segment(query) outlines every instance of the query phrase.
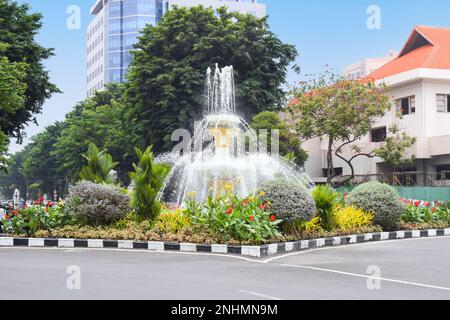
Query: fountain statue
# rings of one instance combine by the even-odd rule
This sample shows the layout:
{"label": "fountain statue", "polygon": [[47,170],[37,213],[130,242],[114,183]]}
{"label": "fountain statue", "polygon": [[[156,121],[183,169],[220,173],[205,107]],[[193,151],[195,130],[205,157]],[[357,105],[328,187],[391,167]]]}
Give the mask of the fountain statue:
{"label": "fountain statue", "polygon": [[[256,134],[243,119],[238,116],[236,111],[233,66],[229,66],[221,69],[217,65],[214,71],[209,68],[206,75],[204,117],[200,124],[196,127],[192,143],[194,150],[181,155],[175,155],[159,157],[165,161],[171,157],[173,167],[160,194],[160,200],[175,205],[183,205],[187,195],[194,196],[199,202],[211,195],[215,196],[228,192],[234,192],[244,197],[256,191],[261,184],[278,177],[293,180],[304,185],[308,189],[314,185],[310,178],[301,169],[273,154],[276,149],[276,142],[272,147],[272,154],[268,154],[264,143],[259,142]],[[274,133],[271,138],[277,137]]]}

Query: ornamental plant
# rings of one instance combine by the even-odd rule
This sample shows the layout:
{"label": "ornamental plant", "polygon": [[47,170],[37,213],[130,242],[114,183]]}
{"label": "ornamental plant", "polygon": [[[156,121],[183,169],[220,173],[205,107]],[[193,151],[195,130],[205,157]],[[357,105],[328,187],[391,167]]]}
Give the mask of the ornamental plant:
{"label": "ornamental plant", "polygon": [[150,146],[144,151],[143,151],[136,147],[136,153],[140,162],[133,164],[134,172],[130,173],[133,189],[131,196],[131,204],[136,213],[143,218],[147,218],[154,222],[161,210],[161,204],[158,200],[158,194],[164,183],[166,177],[170,169],[166,164],[154,164],[154,156],[152,152],[152,146]]}
{"label": "ornamental plant", "polygon": [[343,230],[351,230],[372,225],[374,218],[374,214],[366,212],[360,209],[356,208],[352,206],[344,207],[337,205],[333,211],[333,219],[336,229]]}
{"label": "ornamental plant", "polygon": [[234,194],[226,194],[216,197],[209,197],[204,203],[198,203],[193,196],[187,200],[185,206],[185,211],[191,218],[193,225],[203,229],[206,227],[212,235],[218,237],[227,242],[233,240],[241,242],[262,243],[280,236],[277,226],[282,222],[272,211],[269,203],[263,200],[264,192],[244,198]]}
{"label": "ornamental plant", "polygon": [[271,209],[278,218],[286,222],[290,222],[301,221],[306,222],[315,217],[317,211],[315,202],[307,189],[302,185],[282,179],[269,182],[260,187],[264,194],[262,200],[271,205]]}
{"label": "ornamental plant", "polygon": [[433,206],[429,203],[416,200],[417,201],[413,201],[407,205],[405,210],[401,216],[401,220],[405,223],[419,224],[424,223],[441,222],[450,223],[450,210],[442,203],[435,203],[435,206]]}
{"label": "ornamental plant", "polygon": [[337,202],[340,194],[336,192],[331,186],[327,185],[318,185],[312,190],[311,194],[315,202],[317,208],[318,214],[321,220],[323,228],[329,231],[333,228],[334,224],[333,217],[333,210]]}
{"label": "ornamental plant", "polygon": [[66,201],[66,205],[64,210],[74,218],[78,224],[84,225],[99,226],[111,224],[123,218],[131,211],[130,202],[130,197],[124,189],[114,185],[101,184],[85,181],[81,181],[69,189],[69,195]]}
{"label": "ornamental plant", "polygon": [[374,223],[388,230],[395,228],[399,224],[401,216],[405,209],[405,206],[396,189],[386,184],[374,181],[372,182],[364,183],[357,187],[348,195],[347,204],[368,212],[374,213]]}
{"label": "ornamental plant", "polygon": [[54,204],[50,202],[44,204],[21,210],[14,210],[11,214],[7,214],[2,222],[4,231],[19,235],[32,235],[41,230],[45,230],[49,231],[56,228],[71,224],[73,221],[70,216],[64,212],[64,204],[62,203]]}
{"label": "ornamental plant", "polygon": [[118,163],[114,162],[111,155],[104,151],[100,151],[98,147],[95,144],[91,143],[88,145],[88,149],[87,153],[82,155],[87,161],[87,165],[81,169],[81,171],[79,175],[82,180],[90,181],[96,183],[105,183],[112,184],[117,181],[117,174],[114,170]]}

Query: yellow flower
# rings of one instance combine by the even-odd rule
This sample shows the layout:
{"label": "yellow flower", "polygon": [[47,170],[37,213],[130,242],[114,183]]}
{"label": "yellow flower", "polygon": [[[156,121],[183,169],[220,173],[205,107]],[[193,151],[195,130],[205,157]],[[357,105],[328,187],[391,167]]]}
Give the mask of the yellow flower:
{"label": "yellow flower", "polygon": [[255,202],[255,199],[252,195],[251,197],[250,195],[249,200],[251,203]]}
{"label": "yellow flower", "polygon": [[259,197],[262,197],[266,195],[264,191],[262,191],[259,193]]}

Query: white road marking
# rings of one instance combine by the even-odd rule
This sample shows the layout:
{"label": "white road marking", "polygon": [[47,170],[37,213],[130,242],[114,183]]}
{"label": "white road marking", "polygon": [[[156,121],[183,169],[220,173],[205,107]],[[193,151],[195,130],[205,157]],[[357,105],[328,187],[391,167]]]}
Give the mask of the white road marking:
{"label": "white road marking", "polygon": [[272,300],[276,300],[278,301],[283,299],[279,298],[263,294],[251,291],[241,290],[238,291],[241,293],[243,293],[249,295],[255,296],[266,299]]}
{"label": "white road marking", "polygon": [[361,246],[378,245],[393,243],[399,243],[403,241],[421,241],[425,240],[446,239],[450,239],[450,236],[442,236],[438,237],[427,237],[421,238],[399,239],[380,241],[366,242],[354,244],[344,245],[333,246],[321,248],[306,250],[280,255],[275,256],[271,258],[266,259],[261,262],[265,263],[269,263],[273,261],[298,255],[306,254],[319,251],[323,251],[341,249],[349,249]]}
{"label": "white road marking", "polygon": [[308,266],[297,265],[283,264],[278,264],[283,267],[304,269],[318,271],[331,273],[362,278],[369,279],[377,280],[401,284],[415,286],[428,288],[442,290],[446,291],[450,291],[450,288],[438,286],[431,285],[399,280],[380,277],[375,277],[366,275],[347,272],[340,271],[336,270],[320,268]]}

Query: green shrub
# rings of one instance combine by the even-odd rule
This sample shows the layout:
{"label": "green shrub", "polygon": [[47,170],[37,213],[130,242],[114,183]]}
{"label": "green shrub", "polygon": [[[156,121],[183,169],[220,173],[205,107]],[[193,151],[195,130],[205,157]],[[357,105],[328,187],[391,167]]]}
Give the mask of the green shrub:
{"label": "green shrub", "polygon": [[329,231],[333,229],[334,225],[333,216],[333,210],[336,205],[339,195],[333,188],[328,185],[318,185],[312,190],[311,194],[315,202],[317,209],[318,214],[321,220],[322,225],[324,229]]}
{"label": "green shrub", "polygon": [[133,189],[131,200],[131,204],[136,213],[140,216],[154,221],[158,216],[161,210],[161,204],[157,199],[159,192],[163,185],[166,177],[170,169],[168,165],[154,163],[154,156],[152,152],[152,145],[144,151],[136,148],[136,152],[139,159],[139,164],[133,164],[135,171],[129,174],[132,181]]}
{"label": "green shrub", "polygon": [[74,217],[78,224],[95,226],[111,224],[123,218],[131,211],[130,204],[130,198],[126,191],[114,185],[98,184],[87,181],[81,181],[69,189],[69,195],[66,201],[66,205],[65,210]]}
{"label": "green shrub", "polygon": [[372,212],[374,215],[374,223],[379,225],[386,230],[394,229],[400,221],[400,218],[405,209],[404,203],[400,200],[400,196],[394,188],[388,185],[377,182],[368,182],[357,187],[350,193],[347,199],[347,203],[367,212]]}
{"label": "green shrub", "polygon": [[291,222],[299,220],[306,222],[309,221],[315,217],[317,211],[316,206],[312,197],[307,189],[301,185],[284,180],[277,180],[266,183],[260,188],[264,194],[262,200],[270,204],[273,212],[280,219],[286,222]]}
{"label": "green shrub", "polygon": [[100,151],[96,145],[90,142],[87,153],[82,155],[87,161],[87,165],[81,169],[80,175],[79,175],[82,180],[90,181],[96,183],[105,183],[112,184],[117,181],[117,173],[113,170],[117,165],[119,163],[114,162],[111,155],[104,151]]}

